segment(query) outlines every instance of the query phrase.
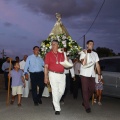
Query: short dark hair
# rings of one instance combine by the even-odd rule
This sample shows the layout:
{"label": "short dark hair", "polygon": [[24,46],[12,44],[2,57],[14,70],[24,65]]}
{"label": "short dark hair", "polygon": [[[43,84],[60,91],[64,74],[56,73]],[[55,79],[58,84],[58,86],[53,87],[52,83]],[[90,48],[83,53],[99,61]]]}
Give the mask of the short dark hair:
{"label": "short dark hair", "polygon": [[95,43],[94,42],[93,40],[89,40],[85,43],[88,44],[91,42]]}
{"label": "short dark hair", "polygon": [[58,44],[58,40],[54,39],[54,40],[51,41],[53,42],[57,42]]}
{"label": "short dark hair", "polygon": [[5,60],[8,61],[6,60],[10,57],[6,57]]}
{"label": "short dark hair", "polygon": [[36,47],[37,48],[39,49],[39,47],[38,46],[34,46],[33,49],[34,51]]}
{"label": "short dark hair", "polygon": [[13,64],[13,68],[17,63],[20,63],[15,61]]}
{"label": "short dark hair", "polygon": [[18,55],[17,57],[16,55],[15,59],[19,59]]}

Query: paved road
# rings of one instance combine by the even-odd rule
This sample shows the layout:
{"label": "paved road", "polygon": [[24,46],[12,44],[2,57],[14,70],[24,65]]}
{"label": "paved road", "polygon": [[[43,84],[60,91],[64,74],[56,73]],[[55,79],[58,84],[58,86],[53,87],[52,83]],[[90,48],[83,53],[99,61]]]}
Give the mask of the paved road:
{"label": "paved road", "polygon": [[61,105],[62,110],[60,115],[58,116],[55,115],[53,109],[51,102],[51,97],[47,98],[42,98],[43,104],[38,106],[34,106],[31,95],[31,92],[29,98],[23,98],[22,101],[22,107],[18,107],[17,104],[17,98],[16,100],[14,104],[15,105],[12,105],[6,106],[6,91],[2,90],[1,92],[0,90],[0,120],[120,120],[120,99],[107,97],[104,96],[103,99],[103,105],[101,106],[96,105],[98,104],[91,105],[92,111],[91,113],[86,113],[84,109],[81,104],[82,102],[82,100],[80,94],[77,100],[74,100],[70,94],[66,97],[64,105]]}

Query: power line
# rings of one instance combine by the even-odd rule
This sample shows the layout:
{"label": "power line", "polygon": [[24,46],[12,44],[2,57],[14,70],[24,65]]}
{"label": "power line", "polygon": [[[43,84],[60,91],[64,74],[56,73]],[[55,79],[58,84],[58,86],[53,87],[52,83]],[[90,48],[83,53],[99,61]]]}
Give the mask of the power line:
{"label": "power line", "polygon": [[105,2],[105,0],[103,0],[103,2],[96,16],[91,25],[83,36],[82,37],[81,36],[79,40],[85,36],[90,30],[95,22],[99,14],[100,13],[103,6]]}

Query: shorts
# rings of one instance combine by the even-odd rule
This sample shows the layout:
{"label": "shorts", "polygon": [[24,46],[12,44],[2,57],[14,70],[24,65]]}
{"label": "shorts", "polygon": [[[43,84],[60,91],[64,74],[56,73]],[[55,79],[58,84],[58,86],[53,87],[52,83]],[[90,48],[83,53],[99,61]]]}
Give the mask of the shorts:
{"label": "shorts", "polygon": [[103,90],[103,83],[101,81],[100,83],[96,83],[95,87],[97,91],[98,90]]}
{"label": "shorts", "polygon": [[12,89],[12,95],[14,96],[18,94],[23,94],[23,86],[13,86]]}

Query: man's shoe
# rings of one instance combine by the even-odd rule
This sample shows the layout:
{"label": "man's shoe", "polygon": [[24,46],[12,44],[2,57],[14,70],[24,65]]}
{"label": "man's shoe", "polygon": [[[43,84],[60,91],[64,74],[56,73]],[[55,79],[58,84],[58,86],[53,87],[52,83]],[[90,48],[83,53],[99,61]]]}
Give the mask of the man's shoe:
{"label": "man's shoe", "polygon": [[42,100],[39,100],[38,103],[41,104],[42,104]]}
{"label": "man's shoe", "polygon": [[39,104],[36,102],[34,102],[34,106],[38,106]]}
{"label": "man's shoe", "polygon": [[56,115],[60,115],[60,111],[56,111],[55,114]]}
{"label": "man's shoe", "polygon": [[85,112],[90,113],[91,111],[91,109],[89,108],[85,110],[87,111]]}

